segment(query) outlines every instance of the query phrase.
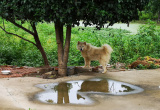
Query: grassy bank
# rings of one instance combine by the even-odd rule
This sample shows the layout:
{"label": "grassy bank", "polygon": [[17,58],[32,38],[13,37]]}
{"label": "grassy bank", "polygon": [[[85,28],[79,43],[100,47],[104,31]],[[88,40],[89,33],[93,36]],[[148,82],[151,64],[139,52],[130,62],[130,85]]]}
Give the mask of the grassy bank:
{"label": "grassy bank", "polygon": [[[139,30],[139,32],[135,35],[131,35],[128,31],[119,29],[106,29],[96,30],[95,28],[87,27],[88,28],[80,27],[74,27],[72,30],[72,35],[70,48],[69,59],[68,65],[83,65],[84,63],[83,59],[80,54],[80,53],[76,48],[77,42],[80,41],[85,41],[92,44],[92,45],[99,46],[104,45],[102,44],[108,43],[112,47],[114,51],[112,54],[111,63],[120,62],[126,63],[130,63],[137,59],[139,57],[150,56],[156,58],[160,58],[160,28],[156,27],[155,23],[150,21],[150,23],[142,26]],[[4,64],[12,65],[16,65],[21,66],[25,65],[30,66],[42,66],[43,64],[42,58],[40,53],[36,48],[36,47],[29,43],[20,39],[17,37],[10,35],[7,34],[1,30],[0,31],[0,65],[6,65]],[[55,36],[54,24],[52,23],[49,24],[45,23],[39,23],[38,22],[37,27],[41,42],[45,50],[49,60],[50,65],[55,66],[58,64],[57,61],[57,46]],[[7,31],[13,32],[26,38],[34,42],[34,40],[31,35],[16,27],[11,24],[6,22],[5,24]],[[29,23],[24,23],[25,27],[31,29],[31,27],[27,24]],[[92,65],[98,65],[98,63],[96,62],[92,62]],[[2,27],[2,20],[0,20],[0,24]]]}

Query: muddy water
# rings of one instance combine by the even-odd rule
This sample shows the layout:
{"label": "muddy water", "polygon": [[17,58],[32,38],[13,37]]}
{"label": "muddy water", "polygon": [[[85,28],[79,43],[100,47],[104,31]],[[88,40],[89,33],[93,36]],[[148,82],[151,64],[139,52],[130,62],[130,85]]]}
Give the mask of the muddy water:
{"label": "muddy water", "polygon": [[60,83],[56,83],[40,84],[35,86],[38,87],[42,89],[44,89],[44,91],[39,93],[35,95],[35,98],[39,101],[44,103],[55,104],[74,104],[87,105],[91,105],[97,102],[95,102],[95,101],[88,96],[88,94],[102,94],[123,95],[133,94],[138,93],[143,91],[143,89],[139,87],[129,84],[109,79],[99,78],[96,78],[92,79],[85,80],[69,81]]}

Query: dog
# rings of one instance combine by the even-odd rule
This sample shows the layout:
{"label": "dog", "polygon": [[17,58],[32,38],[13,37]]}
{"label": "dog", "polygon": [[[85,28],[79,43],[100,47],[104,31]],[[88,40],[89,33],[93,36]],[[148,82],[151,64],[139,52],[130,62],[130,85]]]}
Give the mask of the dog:
{"label": "dog", "polygon": [[84,68],[90,68],[90,62],[93,61],[97,61],[97,59],[102,66],[103,66],[103,70],[105,70],[101,73],[106,73],[107,71],[106,67],[110,60],[111,54],[113,50],[110,45],[106,44],[105,44],[101,47],[97,47],[93,46],[89,43],[83,42],[78,41],[77,45],[77,49],[81,51],[81,54],[84,59],[85,63]]}

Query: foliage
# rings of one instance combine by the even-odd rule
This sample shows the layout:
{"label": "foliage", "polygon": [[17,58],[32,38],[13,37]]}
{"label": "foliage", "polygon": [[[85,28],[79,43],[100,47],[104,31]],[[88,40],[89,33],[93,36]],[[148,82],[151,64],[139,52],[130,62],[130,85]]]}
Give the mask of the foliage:
{"label": "foliage", "polygon": [[[160,58],[160,33],[159,28],[156,27],[155,22],[149,21],[148,20],[148,24],[144,25],[143,25],[139,28],[139,32],[135,35],[131,35],[128,31],[120,29],[103,28],[100,30],[95,29],[97,28],[89,27],[74,27],[72,30],[72,37],[70,47],[68,66],[84,65],[84,61],[83,58],[80,53],[76,48],[78,40],[79,41],[85,41],[95,46],[100,46],[106,43],[108,43],[112,47],[114,51],[112,54],[111,63],[121,62],[124,63],[130,63],[136,60],[137,60],[137,58],[146,56],[150,56],[154,58]],[[39,51],[32,45],[16,37],[6,34],[2,31],[0,31],[0,65],[5,64],[12,65],[25,66],[23,65],[32,66],[41,66],[43,65],[42,56],[41,56]],[[37,24],[37,28],[40,38],[41,43],[45,50],[49,61],[52,67],[53,66],[57,66],[58,64],[57,57],[57,47],[55,35],[54,31],[54,24],[52,23],[47,24],[49,23],[43,22],[45,23],[39,23]],[[10,27],[9,30],[15,32],[19,34],[23,34],[29,39],[33,41],[34,41],[30,34],[26,33],[24,33],[21,29],[17,28],[9,23],[8,24],[7,22],[6,27]],[[92,65],[98,65],[98,62],[92,62]],[[28,26],[27,21],[25,24],[26,28]]]}
{"label": "foliage", "polygon": [[158,17],[160,20],[160,0],[150,0],[148,4],[145,6],[145,10],[141,12],[139,12],[140,20],[145,20],[149,19],[154,20],[158,20]]}
{"label": "foliage", "polygon": [[[0,26],[0,30],[1,29],[5,32],[10,35],[13,35],[18,37],[28,42],[29,43],[33,44],[41,53],[43,60],[45,66],[49,66],[49,63],[45,52],[43,48],[39,39],[39,38],[36,27],[37,22],[42,20],[39,14],[37,17],[36,13],[40,13],[41,15],[41,10],[36,10],[41,7],[38,6],[43,4],[40,3],[42,2],[32,1],[33,2],[25,0],[23,1],[17,0],[11,1],[13,0],[3,0],[1,1],[0,2],[0,17],[3,18],[3,22]],[[13,30],[8,31],[6,28],[5,23],[8,22],[12,23],[15,27],[16,30],[19,28],[23,30],[25,32],[23,33],[28,33],[32,35],[33,38],[34,36],[34,41],[30,41],[30,40],[26,38],[25,34],[19,35],[12,31]],[[24,26],[25,22],[29,22],[27,23],[30,24],[29,28],[27,28]],[[36,8],[36,9],[32,7],[29,6],[35,6]],[[24,3],[25,5],[22,4]],[[30,28],[31,26],[31,30]],[[2,20],[1,21],[2,23]]]}
{"label": "foliage", "polygon": [[139,64],[136,69],[142,70],[145,69],[155,69],[159,68],[159,66],[152,63],[147,67],[148,66],[144,66],[141,64]]}
{"label": "foliage", "polygon": [[160,12],[160,0],[150,0],[147,6],[146,7],[146,11],[149,11],[155,14]]}
{"label": "foliage", "polygon": [[0,16],[5,19],[8,20],[14,21],[19,20],[21,20],[22,25],[24,21],[39,22],[43,22],[44,20],[50,22],[55,22],[59,21],[63,24],[72,24],[72,25],[76,24],[78,25],[80,20],[84,20],[83,21],[85,25],[95,24],[100,27],[104,26],[102,25],[109,22],[111,26],[112,25],[117,22],[122,22],[127,23],[133,20],[134,19],[138,19],[138,10],[142,10],[144,6],[148,3],[149,0],[106,0],[108,1],[102,0],[61,0],[63,1],[57,0],[46,0],[48,1],[42,0],[4,0],[0,1]]}
{"label": "foliage", "polygon": [[151,20],[157,20],[158,16],[158,13],[155,13],[157,14],[150,12],[143,11],[139,12],[139,20],[146,20],[150,19]]}
{"label": "foliage", "polygon": [[143,69],[147,69],[147,67],[142,65],[143,64],[139,64],[136,69],[141,69],[139,70]]}
{"label": "foliage", "polygon": [[154,69],[159,68],[159,66],[152,63],[151,65],[150,63],[149,69]]}
{"label": "foliage", "polygon": [[[83,1],[71,0],[61,0],[63,1],[55,0],[46,0],[48,1],[40,0],[3,0],[1,1],[0,2],[0,17],[12,23],[18,27],[20,27],[24,30],[33,35],[36,42],[36,44],[32,43],[33,44],[39,49],[43,57],[45,64],[45,65],[49,65],[48,60],[39,40],[39,37],[37,32],[36,25],[39,22],[55,22],[56,37],[58,48],[58,65],[59,67],[58,74],[63,76],[66,75],[67,69],[68,55],[70,43],[71,31],[71,26],[78,25],[81,19],[85,25],[85,26],[95,24],[97,28],[101,28],[104,24],[109,23],[109,25],[112,25],[117,22],[129,23],[130,21],[138,19],[138,10],[140,10],[141,11],[148,2],[148,0],[140,0],[142,1],[136,0],[131,1],[127,0],[107,0],[109,1],[101,0],[87,0]],[[23,27],[21,27],[22,24],[27,21],[31,24],[31,25],[34,32],[27,30]],[[65,24],[67,28],[66,35],[66,41],[64,46],[64,44],[63,27]],[[17,23],[16,24],[17,20],[20,20],[21,25]],[[5,27],[3,28],[0,26],[1,29],[5,30]]]}
{"label": "foliage", "polygon": [[[2,31],[1,30],[0,36],[1,40],[0,41],[0,51],[1,49],[0,57],[1,55],[0,63],[3,64],[17,65],[22,66],[22,65],[35,66],[42,66],[43,64],[42,56],[35,46],[26,42],[15,36],[6,34]],[[52,48],[47,49],[48,58],[51,63],[55,65],[58,63],[54,64],[53,62],[57,62],[57,56],[53,56],[53,54],[57,54],[57,50],[55,45],[54,47],[52,46],[57,44],[51,40],[52,38],[50,37],[56,34],[54,34],[53,23],[51,28],[51,25],[44,23],[43,26],[40,22],[38,25],[38,27],[39,35],[41,36],[40,40],[43,41],[41,45],[45,45],[45,48],[44,48],[46,51],[46,48],[50,47]],[[6,22],[6,26],[5,26],[7,30],[8,31],[19,34],[20,35],[34,42],[35,42],[33,36],[28,33],[17,27],[8,22]],[[30,27],[29,23],[25,22],[23,25],[26,27]],[[46,29],[48,29],[47,31],[46,33]],[[52,29],[52,33],[51,31]],[[1,23],[3,22],[0,22]]]}

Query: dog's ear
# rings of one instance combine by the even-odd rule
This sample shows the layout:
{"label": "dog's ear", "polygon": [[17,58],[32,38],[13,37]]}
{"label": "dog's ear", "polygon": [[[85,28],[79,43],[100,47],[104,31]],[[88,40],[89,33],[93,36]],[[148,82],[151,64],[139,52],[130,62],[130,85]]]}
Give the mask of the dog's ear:
{"label": "dog's ear", "polygon": [[80,41],[78,41],[78,46],[80,43]]}
{"label": "dog's ear", "polygon": [[86,45],[86,42],[83,43]]}

